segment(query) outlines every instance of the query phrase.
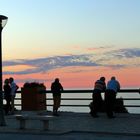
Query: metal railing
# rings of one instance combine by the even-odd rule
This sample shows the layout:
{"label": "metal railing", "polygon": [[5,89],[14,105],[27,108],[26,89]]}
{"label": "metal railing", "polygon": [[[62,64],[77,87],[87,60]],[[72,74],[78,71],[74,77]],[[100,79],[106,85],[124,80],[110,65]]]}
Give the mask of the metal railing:
{"label": "metal railing", "polygon": [[[61,100],[63,101],[67,100],[65,101],[89,101],[89,104],[91,100],[92,102],[92,98],[71,98],[72,96],[72,94],[77,93],[80,95],[81,94],[85,94],[89,93],[92,94],[93,90],[65,90],[62,92],[62,96],[65,93],[70,93],[71,95],[71,97],[65,98],[62,97]],[[135,94],[133,93],[140,95],[140,89],[122,89],[117,93],[120,94],[121,92],[122,96],[124,94]],[[87,107],[90,105],[88,104],[61,104],[61,106],[66,107]],[[41,94],[46,94],[46,101],[51,101],[53,100],[52,96],[51,98],[47,96],[51,94],[52,94],[51,91],[52,90],[45,90],[44,92],[43,90]],[[140,101],[140,96],[136,98],[123,98],[124,102],[125,100]],[[140,103],[137,105],[133,104],[135,105],[130,104],[126,105],[124,104],[125,107],[140,107]],[[17,98],[17,96],[15,100],[17,101],[21,101],[21,98]],[[15,106],[21,106],[21,104],[17,103],[16,102]],[[47,106],[53,106],[53,104],[48,104],[47,102]],[[17,93],[21,94],[21,91],[17,91]]]}

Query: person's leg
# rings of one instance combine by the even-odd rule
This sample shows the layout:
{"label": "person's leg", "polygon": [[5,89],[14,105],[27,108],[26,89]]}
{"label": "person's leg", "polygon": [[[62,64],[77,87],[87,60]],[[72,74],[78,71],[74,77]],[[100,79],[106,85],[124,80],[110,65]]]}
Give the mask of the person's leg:
{"label": "person's leg", "polygon": [[54,102],[53,107],[53,115],[58,116],[58,112],[57,112],[60,105],[60,100],[59,102],[60,98],[59,96],[54,96],[53,99]]}
{"label": "person's leg", "polygon": [[110,118],[114,118],[113,114],[114,104],[115,100],[114,96],[115,98],[114,94],[115,95],[113,90],[107,90],[105,94],[105,98],[106,110],[107,116]]}
{"label": "person's leg", "polygon": [[7,110],[8,112],[6,113],[9,113],[11,109],[11,105],[10,104],[11,98],[8,98],[7,103]]}
{"label": "person's leg", "polygon": [[59,108],[61,103],[61,95],[59,96],[58,97],[57,107]]}
{"label": "person's leg", "polygon": [[103,110],[103,100],[100,92],[98,95],[98,112],[104,111]]}
{"label": "person's leg", "polygon": [[4,108],[6,116],[8,113],[8,99],[6,99],[6,104]]}
{"label": "person's leg", "polygon": [[14,114],[14,102],[15,96],[12,96],[11,99],[11,114]]}
{"label": "person's leg", "polygon": [[89,113],[91,114],[92,117],[94,112],[93,109],[93,93],[92,95],[92,103],[91,101],[89,105],[90,111]]}
{"label": "person's leg", "polygon": [[53,96],[53,114],[55,115],[57,107],[56,108],[57,104],[57,101],[56,96]]}
{"label": "person's leg", "polygon": [[93,96],[93,108],[91,114],[93,117],[98,117],[97,113],[98,109],[98,93],[94,93]]}
{"label": "person's leg", "polygon": [[111,94],[111,91],[110,90],[106,90],[105,95],[105,105],[107,116],[110,117],[112,116],[111,107],[111,96],[110,98]]}
{"label": "person's leg", "polygon": [[113,117],[114,117],[113,114],[114,107],[115,103],[116,96],[115,92],[112,92],[110,99],[110,114],[111,112],[110,116]]}
{"label": "person's leg", "polygon": [[61,97],[62,96],[57,96],[56,101],[56,115],[58,115],[58,108],[60,107]]}

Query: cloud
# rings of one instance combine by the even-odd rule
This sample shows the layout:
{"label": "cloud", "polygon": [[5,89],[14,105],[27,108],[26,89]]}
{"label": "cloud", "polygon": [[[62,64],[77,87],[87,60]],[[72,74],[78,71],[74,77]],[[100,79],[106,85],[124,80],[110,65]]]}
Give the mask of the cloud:
{"label": "cloud", "polygon": [[3,62],[3,66],[10,66],[21,65],[22,64],[22,60],[15,60],[11,61],[5,61]]}
{"label": "cloud", "polygon": [[98,66],[98,64],[95,64],[97,63],[91,61],[90,58],[91,55],[70,55],[68,56],[58,56],[43,58],[39,58],[30,60],[20,59],[22,60],[10,61],[5,61],[3,64],[3,66],[7,66],[22,65],[29,65],[34,67],[35,68],[31,68],[21,71],[13,72],[15,71],[5,71],[4,74],[28,74],[32,73],[45,72],[53,69],[65,67],[74,66]]}
{"label": "cloud", "polygon": [[94,50],[92,51],[98,50],[102,50],[106,49],[104,50],[112,48],[114,46],[101,46],[99,47],[91,47],[85,49],[89,51],[90,51]]}
{"label": "cloud", "polygon": [[126,49],[121,49],[109,52],[107,53],[110,54],[116,58],[129,58],[140,57],[140,48],[124,48]]}
{"label": "cloud", "polygon": [[[40,73],[46,73],[47,71],[59,68],[69,67],[80,66],[93,67],[102,66],[107,67],[111,67],[114,69],[130,66],[130,64],[128,63],[121,63],[120,59],[126,59],[128,58],[133,60],[133,58],[135,58],[140,59],[140,49],[138,48],[126,48],[124,49],[112,50],[99,55],[92,54],[74,55],[56,56],[43,58],[29,59],[31,60],[26,59],[22,59],[11,61],[5,61],[3,62],[3,66],[10,66],[27,65],[33,67],[24,70],[18,71],[4,71],[4,74],[23,74]],[[137,66],[139,66],[140,65],[140,61],[138,64],[137,62]],[[110,61],[110,60],[114,61],[115,59],[116,63]],[[131,65],[136,65],[132,63]]]}
{"label": "cloud", "polygon": [[126,48],[122,49],[117,49],[106,52],[101,55],[99,59],[97,59],[96,63],[105,64],[109,65],[114,63],[114,66],[120,68],[118,67],[131,66],[129,65],[133,66],[135,65],[139,66],[140,64],[140,48]]}

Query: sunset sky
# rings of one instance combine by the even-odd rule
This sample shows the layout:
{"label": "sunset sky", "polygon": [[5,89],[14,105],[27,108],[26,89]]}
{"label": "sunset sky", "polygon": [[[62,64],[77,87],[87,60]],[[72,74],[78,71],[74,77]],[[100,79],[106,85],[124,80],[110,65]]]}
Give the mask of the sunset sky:
{"label": "sunset sky", "polygon": [[8,21],[2,32],[3,42],[2,44],[3,48],[3,80],[11,76],[15,78],[16,83],[21,86],[26,82],[40,82],[45,84],[48,89],[55,77],[58,77],[65,88],[93,88],[94,82],[101,76],[106,76],[106,82],[114,75],[120,82],[122,88],[129,87],[140,87],[140,0],[0,0],[0,15],[4,15],[8,17]]}

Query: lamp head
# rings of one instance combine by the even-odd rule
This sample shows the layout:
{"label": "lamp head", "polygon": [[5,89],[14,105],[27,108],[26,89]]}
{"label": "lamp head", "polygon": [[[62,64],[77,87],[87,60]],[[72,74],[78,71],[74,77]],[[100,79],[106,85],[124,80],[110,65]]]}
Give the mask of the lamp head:
{"label": "lamp head", "polygon": [[7,22],[8,19],[9,18],[3,15],[0,15],[0,28],[3,29]]}

